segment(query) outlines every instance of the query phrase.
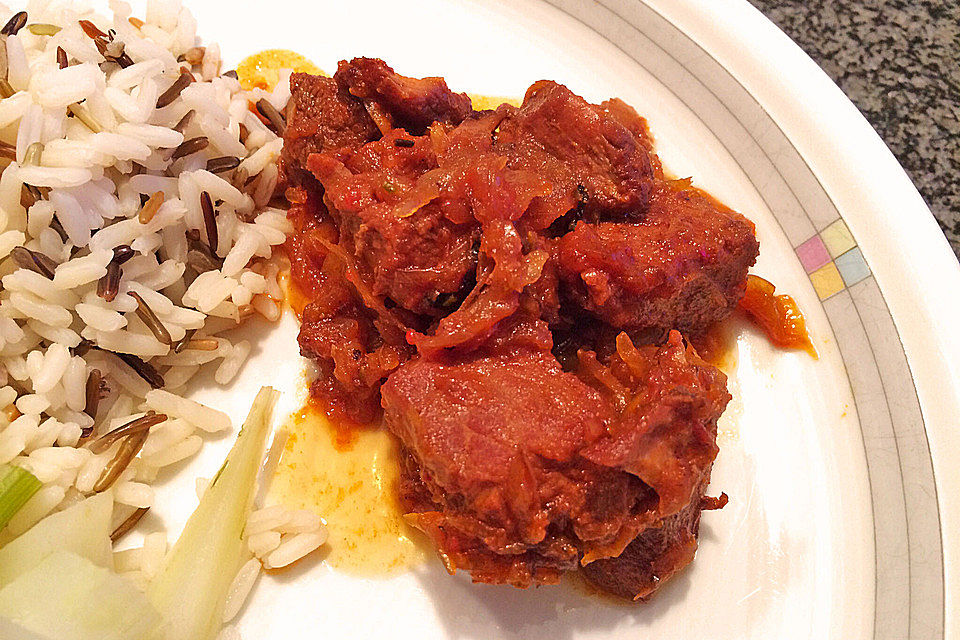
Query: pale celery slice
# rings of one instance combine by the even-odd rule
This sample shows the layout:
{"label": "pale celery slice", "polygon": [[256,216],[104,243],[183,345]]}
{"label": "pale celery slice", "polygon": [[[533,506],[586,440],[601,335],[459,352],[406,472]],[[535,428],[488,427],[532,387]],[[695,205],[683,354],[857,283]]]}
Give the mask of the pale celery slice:
{"label": "pale celery slice", "polygon": [[169,640],[208,640],[214,638],[220,629],[227,592],[242,563],[249,557],[241,536],[254,496],[257,473],[264,454],[265,441],[270,429],[270,414],[279,393],[265,386],[258,394],[240,433],[224,464],[213,479],[173,548],[166,558],[158,574],[148,587],[147,593],[152,603],[164,618],[164,628],[153,637]]}
{"label": "pale celery slice", "polygon": [[31,569],[24,572],[0,590],[0,617],[39,636],[59,640],[143,640],[159,625],[160,617],[143,594],[129,581],[79,555],[66,551],[55,551]]}
{"label": "pale celery slice", "polygon": [[35,476],[25,469],[13,465],[5,464],[0,466],[0,529],[6,526],[9,521],[40,488],[42,484]]}
{"label": "pale celery slice", "polygon": [[113,562],[110,538],[113,497],[111,492],[105,492],[86,499],[62,511],[48,516],[0,549],[0,586],[6,585],[21,574],[37,565],[54,551],[61,550],[72,552],[89,560],[95,564],[112,570]]}

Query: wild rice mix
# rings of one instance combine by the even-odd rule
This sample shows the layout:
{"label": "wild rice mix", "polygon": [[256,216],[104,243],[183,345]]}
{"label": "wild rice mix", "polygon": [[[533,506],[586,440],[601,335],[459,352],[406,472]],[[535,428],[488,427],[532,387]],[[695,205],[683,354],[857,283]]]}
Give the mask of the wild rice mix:
{"label": "wild rice mix", "polygon": [[[278,178],[276,162],[282,144],[270,117],[282,113],[290,96],[286,74],[273,92],[242,90],[234,72],[223,74],[217,45],[197,46],[195,18],[177,2],[149,1],[142,21],[125,2],[110,2],[113,19],[103,18],[70,1],[33,0],[22,13],[0,7],[0,145],[0,461],[31,470],[45,485],[0,533],[0,545],[43,517],[88,495],[111,488],[117,503],[117,538],[132,527],[153,503],[152,483],[162,468],[194,455],[203,446],[203,433],[232,429],[227,415],[181,396],[184,387],[202,367],[213,367],[218,384],[230,383],[252,349],[247,341],[232,342],[228,332],[254,313],[275,321],[281,312],[276,266],[269,258],[291,229],[283,210],[271,206]],[[277,567],[323,539],[322,523],[314,515],[261,512],[254,546],[267,563]],[[166,549],[165,540],[148,537],[143,546],[118,559],[118,565],[149,575]],[[244,589],[253,583],[249,567],[240,577]]]}

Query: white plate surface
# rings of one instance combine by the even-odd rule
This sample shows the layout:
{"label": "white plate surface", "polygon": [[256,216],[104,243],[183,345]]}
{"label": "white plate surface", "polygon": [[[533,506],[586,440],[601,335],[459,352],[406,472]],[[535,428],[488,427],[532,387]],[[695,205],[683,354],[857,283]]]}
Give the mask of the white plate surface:
{"label": "white plate surface", "polygon": [[[735,399],[721,423],[721,448],[711,487],[731,497],[728,508],[704,516],[697,560],[649,603],[625,608],[565,586],[529,590],[471,585],[465,576],[448,577],[437,561],[387,580],[351,577],[318,563],[261,580],[238,625],[245,639],[302,638],[719,638],[956,638],[956,535],[940,534],[957,521],[956,431],[959,349],[946,324],[958,303],[934,294],[935,286],[960,293],[960,272],[923,203],[878,138],[818,68],[745,2],[536,0],[473,2],[454,0],[319,2],[274,1],[269,6],[209,0],[192,3],[204,38],[219,41],[228,65],[257,50],[280,47],[296,50],[331,71],[338,60],[359,55],[382,57],[403,74],[444,76],[452,88],[483,94],[519,96],[537,78],[556,79],[593,101],[620,96],[647,117],[665,165],[755,221],[762,249],[755,271],[795,297],[805,312],[820,359],[774,350],[754,331],[744,330],[737,339],[738,364],[729,381]],[[271,384],[285,393],[280,414],[296,408],[303,392],[294,318],[287,316],[277,327],[249,327],[256,351],[231,389],[199,388],[195,396],[229,412],[238,424],[260,384]],[[158,490],[157,513],[176,532],[195,506],[193,477],[212,474],[233,438],[220,438]],[[867,266],[866,275],[839,253],[814,271],[809,256],[818,239],[834,247],[839,218],[850,230]]]}

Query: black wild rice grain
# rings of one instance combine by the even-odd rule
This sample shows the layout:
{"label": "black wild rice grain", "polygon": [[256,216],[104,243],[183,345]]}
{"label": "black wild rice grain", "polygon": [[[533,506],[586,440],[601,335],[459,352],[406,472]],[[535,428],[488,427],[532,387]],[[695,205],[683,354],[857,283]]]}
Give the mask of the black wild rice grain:
{"label": "black wild rice grain", "polygon": [[112,260],[122,265],[135,255],[135,251],[128,245],[120,245],[113,249],[114,255]]}
{"label": "black wild rice grain", "polygon": [[256,104],[256,109],[262,116],[268,120],[278,135],[283,135],[285,128],[285,121],[281,113],[265,98],[261,98]]}
{"label": "black wild rice grain", "polygon": [[187,346],[190,342],[197,329],[191,329],[186,331],[184,337],[179,340],[173,347],[174,353],[179,353],[183,351]]}
{"label": "black wild rice grain", "polygon": [[237,167],[240,162],[240,158],[229,156],[225,156],[221,157],[213,158],[207,161],[206,170],[216,174],[231,170]]}
{"label": "black wild rice grain", "polygon": [[210,196],[207,192],[200,193],[200,202],[207,239],[207,243],[211,250],[215,252],[218,246],[218,232],[216,220],[216,216]]}
{"label": "black wild rice grain", "polygon": [[17,246],[11,251],[11,255],[16,263],[21,267],[39,273],[52,281],[57,264],[50,258],[42,253],[30,250],[23,246]]}
{"label": "black wild rice grain", "polygon": [[88,448],[95,454],[99,454],[109,449],[112,444],[121,438],[127,437],[149,429],[158,424],[164,422],[168,417],[164,414],[158,414],[153,411],[148,411],[146,415],[128,422],[116,428],[93,441]]}
{"label": "black wild rice grain", "polygon": [[20,11],[12,16],[4,26],[0,30],[0,35],[8,36],[11,35],[16,35],[26,24],[28,16],[26,11]]}
{"label": "black wild rice grain", "polygon": [[168,331],[160,320],[142,297],[137,293],[129,290],[128,295],[136,300],[137,304],[136,314],[143,322],[159,342],[168,345],[172,345],[173,341]]}
{"label": "black wild rice grain", "polygon": [[184,141],[174,151],[171,157],[172,160],[174,160],[191,155],[205,149],[209,144],[208,138],[201,136]]}
{"label": "black wild rice grain", "polygon": [[142,518],[151,507],[142,507],[136,509],[132,514],[122,521],[110,535],[110,540],[114,543],[133,528]]}
{"label": "black wild rice grain", "polygon": [[118,293],[122,272],[121,266],[116,260],[111,260],[107,266],[107,273],[98,281],[97,290],[97,295],[101,298],[108,302],[112,302]]}
{"label": "black wild rice grain", "polygon": [[149,434],[149,429],[134,434],[124,439],[115,455],[106,466],[94,486],[92,491],[99,493],[111,487],[142,448]]}
{"label": "black wild rice grain", "polygon": [[151,385],[152,388],[159,389],[164,386],[164,381],[162,375],[151,365],[138,357],[131,354],[109,352],[115,355],[131,368],[142,378]]}
{"label": "black wild rice grain", "polygon": [[204,243],[200,238],[200,231],[196,229],[190,229],[185,234],[188,245],[188,253],[187,260],[193,267],[204,266],[203,271],[214,269],[219,269],[223,263],[222,259],[218,257],[211,247]]}
{"label": "black wild rice grain", "polygon": [[183,116],[173,128],[180,133],[183,134],[186,128],[190,123],[195,115],[195,110],[191,109]]}
{"label": "black wild rice grain", "polygon": [[193,76],[189,73],[181,73],[177,79],[164,93],[159,96],[155,107],[159,109],[167,106],[173,102],[187,86],[193,82]]}
{"label": "black wild rice grain", "polygon": [[103,377],[101,373],[98,369],[93,369],[88,376],[85,388],[85,403],[84,412],[91,418],[95,420],[101,396]]}

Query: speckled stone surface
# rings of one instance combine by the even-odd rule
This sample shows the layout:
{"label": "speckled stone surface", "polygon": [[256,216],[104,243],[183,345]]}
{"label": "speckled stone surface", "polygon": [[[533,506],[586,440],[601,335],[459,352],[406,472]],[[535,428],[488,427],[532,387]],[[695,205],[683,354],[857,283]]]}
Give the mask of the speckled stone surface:
{"label": "speckled stone surface", "polygon": [[960,257],[960,0],[750,0],[815,60],[859,108],[889,146],[925,198],[956,253]]}

